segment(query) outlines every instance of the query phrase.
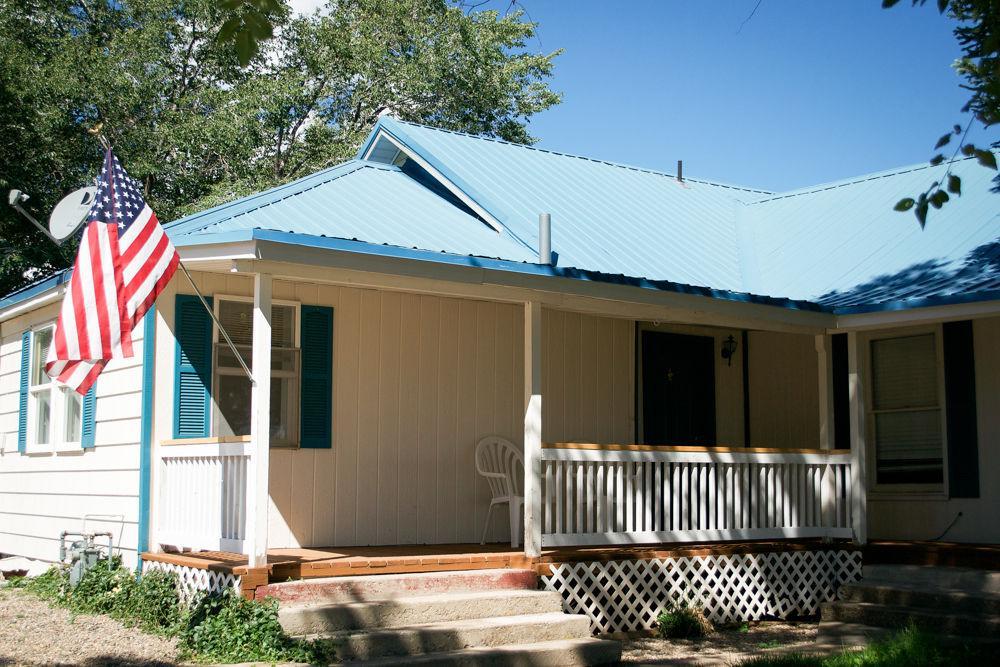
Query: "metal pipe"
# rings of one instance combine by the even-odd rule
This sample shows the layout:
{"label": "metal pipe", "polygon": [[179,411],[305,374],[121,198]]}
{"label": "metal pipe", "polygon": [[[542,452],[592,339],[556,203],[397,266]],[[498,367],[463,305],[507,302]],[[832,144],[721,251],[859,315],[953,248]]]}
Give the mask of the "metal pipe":
{"label": "metal pipe", "polygon": [[548,213],[540,213],[539,218],[539,263],[545,265],[552,265],[551,248],[551,215]]}

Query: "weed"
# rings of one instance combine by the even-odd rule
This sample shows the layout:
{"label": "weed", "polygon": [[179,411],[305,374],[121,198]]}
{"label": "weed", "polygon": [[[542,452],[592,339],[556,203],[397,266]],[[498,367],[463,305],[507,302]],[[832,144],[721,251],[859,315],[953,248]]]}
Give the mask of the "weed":
{"label": "weed", "polygon": [[675,639],[700,638],[713,632],[714,628],[704,615],[702,609],[697,606],[690,605],[685,601],[678,603],[672,603],[660,613],[657,619],[659,634],[662,638]]}

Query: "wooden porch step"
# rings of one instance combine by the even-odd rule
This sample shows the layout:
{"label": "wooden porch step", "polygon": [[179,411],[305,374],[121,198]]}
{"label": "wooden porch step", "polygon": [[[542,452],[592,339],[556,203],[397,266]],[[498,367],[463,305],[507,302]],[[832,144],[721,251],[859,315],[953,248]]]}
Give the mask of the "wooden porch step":
{"label": "wooden porch step", "polygon": [[463,591],[534,590],[538,588],[538,578],[534,571],[529,569],[485,569],[466,571],[352,576],[319,578],[269,584],[256,589],[255,598],[260,599],[271,597],[284,604],[331,603],[345,603],[392,598],[407,595],[424,595]]}

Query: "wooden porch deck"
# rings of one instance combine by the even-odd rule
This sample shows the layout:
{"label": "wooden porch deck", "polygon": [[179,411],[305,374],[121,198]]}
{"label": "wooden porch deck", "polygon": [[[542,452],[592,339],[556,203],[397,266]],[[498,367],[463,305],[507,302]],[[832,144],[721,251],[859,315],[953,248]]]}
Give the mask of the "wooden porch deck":
{"label": "wooden porch deck", "polygon": [[[829,543],[816,539],[797,539],[747,542],[710,542],[694,544],[622,545],[618,546],[545,548],[539,558],[527,558],[521,550],[512,550],[508,544],[463,544],[273,549],[268,551],[267,582],[324,577],[433,572],[504,568],[530,569],[546,573],[550,564],[598,560],[648,559],[719,554],[760,553],[782,550],[810,550],[855,548],[848,542],[840,541]],[[245,577],[251,574],[246,556],[229,552],[203,551],[191,553],[143,553],[142,559],[213,571],[231,573]]]}

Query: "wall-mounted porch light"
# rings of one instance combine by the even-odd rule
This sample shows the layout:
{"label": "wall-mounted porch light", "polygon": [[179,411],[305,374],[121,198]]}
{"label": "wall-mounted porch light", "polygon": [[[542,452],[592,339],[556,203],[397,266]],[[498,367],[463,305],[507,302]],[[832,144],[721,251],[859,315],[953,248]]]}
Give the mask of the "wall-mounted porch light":
{"label": "wall-mounted porch light", "polygon": [[727,365],[731,366],[733,357],[737,348],[737,342],[733,335],[729,335],[727,339],[722,343],[721,354],[723,359],[727,360]]}

